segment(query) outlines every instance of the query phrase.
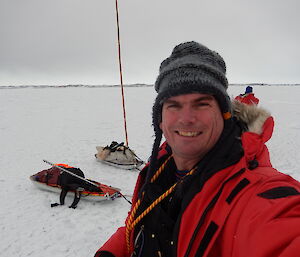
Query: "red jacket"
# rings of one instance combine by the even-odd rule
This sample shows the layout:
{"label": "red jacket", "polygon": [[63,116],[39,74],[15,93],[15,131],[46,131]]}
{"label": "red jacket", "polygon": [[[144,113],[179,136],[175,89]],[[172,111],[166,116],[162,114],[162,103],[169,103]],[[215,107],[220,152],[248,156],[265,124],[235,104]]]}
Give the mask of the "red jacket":
{"label": "red jacket", "polygon": [[259,99],[255,97],[253,93],[247,93],[249,94],[240,95],[236,96],[235,99],[236,100],[249,105],[253,105],[253,104],[257,105],[259,103]]}
{"label": "red jacket", "polygon": [[[238,163],[216,173],[206,182],[202,190],[191,201],[185,210],[181,219],[178,237],[177,252],[177,257],[192,256],[219,257],[272,257],[276,256],[285,257],[299,257],[300,243],[300,183],[289,176],[281,173],[272,167],[265,142],[271,137],[274,125],[272,117],[268,117],[258,131],[244,132],[241,138],[245,154]],[[117,257],[130,257],[126,247],[125,228],[121,227],[99,250],[95,256],[99,256],[99,251],[109,251]],[[133,207],[137,197],[137,193],[141,185],[141,177],[139,177],[136,186],[133,199]],[[257,167],[250,170],[248,162],[255,159]],[[201,217],[206,212],[205,218],[201,226],[199,226]]]}

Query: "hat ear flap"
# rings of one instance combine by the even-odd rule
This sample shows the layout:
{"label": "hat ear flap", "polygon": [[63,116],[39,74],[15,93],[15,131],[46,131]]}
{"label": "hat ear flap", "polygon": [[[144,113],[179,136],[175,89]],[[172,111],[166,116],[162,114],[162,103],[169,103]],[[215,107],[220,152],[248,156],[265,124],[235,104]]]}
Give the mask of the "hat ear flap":
{"label": "hat ear flap", "polygon": [[162,107],[163,103],[161,103],[161,99],[159,95],[158,96],[156,99],[152,109],[152,126],[153,124],[155,134],[159,131],[161,131],[160,124],[162,120]]}
{"label": "hat ear flap", "polygon": [[146,177],[145,183],[151,182],[150,181],[151,179],[154,174],[155,170],[158,168],[157,165],[157,161],[158,153],[162,137],[162,133],[163,132],[159,131],[155,133],[155,138],[152,150],[152,154],[151,154],[149,166]]}

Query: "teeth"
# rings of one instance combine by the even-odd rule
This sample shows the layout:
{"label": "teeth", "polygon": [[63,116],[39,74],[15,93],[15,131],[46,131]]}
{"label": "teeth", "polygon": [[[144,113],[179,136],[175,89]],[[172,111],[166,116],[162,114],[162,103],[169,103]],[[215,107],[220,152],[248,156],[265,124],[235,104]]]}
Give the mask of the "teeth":
{"label": "teeth", "polygon": [[178,131],[178,134],[182,136],[190,137],[194,137],[198,135],[200,133],[196,132],[188,132]]}

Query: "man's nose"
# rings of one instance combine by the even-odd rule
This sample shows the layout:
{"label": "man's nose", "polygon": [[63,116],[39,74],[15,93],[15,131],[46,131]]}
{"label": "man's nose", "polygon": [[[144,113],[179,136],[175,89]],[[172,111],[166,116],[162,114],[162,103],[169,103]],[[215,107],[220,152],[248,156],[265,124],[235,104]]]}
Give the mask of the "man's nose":
{"label": "man's nose", "polygon": [[195,111],[191,108],[189,107],[185,107],[181,109],[179,116],[179,121],[184,124],[187,124],[192,123],[196,121],[196,115]]}

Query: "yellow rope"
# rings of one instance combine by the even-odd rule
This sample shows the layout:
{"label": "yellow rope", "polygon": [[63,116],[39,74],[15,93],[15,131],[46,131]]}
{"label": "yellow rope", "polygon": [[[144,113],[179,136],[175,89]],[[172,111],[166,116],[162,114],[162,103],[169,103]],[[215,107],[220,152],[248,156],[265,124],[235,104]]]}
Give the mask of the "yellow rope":
{"label": "yellow rope", "polygon": [[139,221],[143,218],[159,203],[164,199],[171,193],[172,193],[174,189],[177,184],[176,182],[175,184],[171,186],[168,190],[156,199],[144,212],[137,217],[131,225],[130,230],[132,230]]}
{"label": "yellow rope", "polygon": [[172,157],[172,156],[173,155],[169,156],[166,160],[160,167],[151,179],[151,183],[153,183],[158,177],[165,168],[165,167],[168,162]]}
{"label": "yellow rope", "polygon": [[[126,224],[126,240],[128,252],[130,253],[131,248],[130,239],[130,234],[136,225],[138,223],[158,204],[173,192],[178,182],[174,183],[169,189],[160,196],[144,211],[133,221],[134,217],[139,206],[140,206],[141,200],[139,199],[135,205]],[[170,156],[161,166],[154,175],[151,180],[151,183],[154,182],[164,169],[167,163],[171,158],[173,156]],[[191,170],[185,176],[190,175],[196,170],[196,167]]]}
{"label": "yellow rope", "polygon": [[[173,156],[169,156],[166,160],[160,167],[151,179],[151,183],[153,183],[161,173],[164,169],[167,163],[171,158]],[[128,224],[131,224],[134,217],[139,206],[141,202],[141,201],[139,198],[135,205],[130,215],[128,222]]]}
{"label": "yellow rope", "polygon": [[[132,227],[131,225],[136,213],[136,212],[140,205],[141,201],[139,198],[132,210],[127,222],[126,223],[126,239],[128,251],[130,252],[130,233],[132,229],[131,227]],[[164,169],[167,163],[172,157],[173,156],[169,156],[166,160],[160,167],[151,179],[150,182],[153,183],[158,177]],[[142,196],[143,197],[144,193]]]}

